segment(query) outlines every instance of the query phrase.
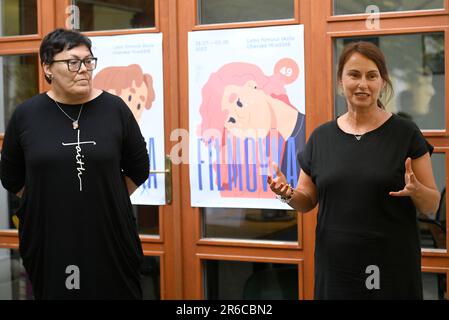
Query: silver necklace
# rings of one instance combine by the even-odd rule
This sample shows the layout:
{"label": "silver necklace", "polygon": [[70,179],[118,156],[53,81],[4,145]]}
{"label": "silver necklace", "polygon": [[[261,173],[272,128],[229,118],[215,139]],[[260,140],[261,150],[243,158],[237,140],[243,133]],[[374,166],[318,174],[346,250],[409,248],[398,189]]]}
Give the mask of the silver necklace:
{"label": "silver necklace", "polygon": [[[359,134],[351,134],[357,139],[355,140],[360,141],[363,136],[366,132],[365,133]],[[352,130],[352,131],[356,131],[352,125],[352,123],[350,126]],[[349,120],[348,123],[349,125]]]}
{"label": "silver necklace", "polygon": [[54,101],[55,103],[58,107],[72,122],[73,129],[75,130],[79,128],[79,119],[83,109],[83,103],[81,106],[77,119],[74,119],[67,114],[59,105],[55,99]]}
{"label": "silver necklace", "polygon": [[[356,139],[358,141],[362,140],[360,139],[369,131],[364,132],[366,133],[360,134],[352,134]],[[353,131],[355,131],[353,125],[352,127],[352,123],[350,126]],[[347,121],[348,123],[349,125],[349,120]]]}

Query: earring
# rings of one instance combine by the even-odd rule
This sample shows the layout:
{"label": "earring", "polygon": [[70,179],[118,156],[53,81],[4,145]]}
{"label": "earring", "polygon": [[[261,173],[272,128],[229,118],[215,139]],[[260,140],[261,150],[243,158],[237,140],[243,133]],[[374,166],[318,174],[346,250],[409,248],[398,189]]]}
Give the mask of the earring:
{"label": "earring", "polygon": [[49,80],[52,80],[53,79],[53,75],[52,74],[48,74],[47,76]]}

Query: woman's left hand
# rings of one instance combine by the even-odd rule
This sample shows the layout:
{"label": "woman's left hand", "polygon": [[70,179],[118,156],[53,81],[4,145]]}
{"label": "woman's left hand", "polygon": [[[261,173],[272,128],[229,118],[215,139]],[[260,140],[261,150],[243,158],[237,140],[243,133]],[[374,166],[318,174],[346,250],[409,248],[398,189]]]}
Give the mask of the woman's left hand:
{"label": "woman's left hand", "polygon": [[405,175],[405,185],[403,189],[399,191],[395,192],[393,192],[393,191],[388,194],[391,196],[412,196],[418,190],[420,186],[420,182],[417,179],[413,172],[411,162],[411,158],[407,158],[405,163],[405,167],[406,171],[404,177]]}

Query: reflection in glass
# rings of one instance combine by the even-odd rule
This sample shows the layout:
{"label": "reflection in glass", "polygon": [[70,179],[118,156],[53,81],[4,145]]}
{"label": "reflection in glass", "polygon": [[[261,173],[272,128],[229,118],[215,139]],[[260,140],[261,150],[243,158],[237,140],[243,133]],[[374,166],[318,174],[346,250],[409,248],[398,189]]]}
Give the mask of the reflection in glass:
{"label": "reflection in glass", "polygon": [[[396,113],[401,113],[412,120],[422,129],[437,129],[441,130],[445,129],[445,106],[444,33],[434,33],[414,34],[370,37],[358,38],[354,37],[337,39],[335,43],[336,54],[334,58],[335,76],[340,52],[347,43],[360,40],[371,41],[380,47],[386,58],[391,79],[393,83],[394,95],[385,106],[387,110]],[[337,92],[339,86],[335,85],[335,107],[336,115],[340,115],[346,112],[346,100]]]}
{"label": "reflection in glass", "polygon": [[446,179],[445,164],[445,153],[434,153],[431,158],[433,171],[438,189],[441,194],[440,205],[438,211],[431,215],[427,215],[419,214],[419,225],[421,241],[421,248],[446,249],[446,215],[447,217],[446,208],[446,187],[445,183]]}
{"label": "reflection in glass", "polygon": [[34,300],[31,285],[21,260],[18,250],[4,249],[0,249],[0,300]]}
{"label": "reflection in glass", "polygon": [[33,54],[28,55],[18,55],[0,56],[0,115],[1,119],[0,124],[0,132],[4,132],[6,126],[16,106],[38,93],[38,60],[37,55]]}
{"label": "reflection in glass", "polygon": [[15,36],[22,35],[37,34],[37,0],[0,0],[0,36]]}
{"label": "reflection in glass", "polygon": [[[7,125],[16,106],[21,103],[30,98],[38,93],[38,58],[34,53],[29,55],[18,55],[0,56],[0,132],[3,133]],[[19,203],[18,198],[8,192],[0,186],[0,228],[5,229],[13,228],[11,217],[18,207]]]}
{"label": "reflection in glass", "polygon": [[[350,0],[333,0],[334,15],[357,14],[367,13],[367,7],[373,5],[378,7],[378,11],[383,12],[391,12],[406,11],[419,10],[444,9],[444,0],[393,0],[395,1],[387,0],[356,0],[358,1]],[[370,12],[368,8],[368,13]]]}
{"label": "reflection in glass", "polygon": [[433,273],[423,272],[422,274],[423,292],[423,296],[424,300],[448,300],[447,291],[447,280],[446,282],[447,277],[446,273]]}
{"label": "reflection in glass", "polygon": [[257,4],[251,0],[229,0],[225,1],[221,0],[198,0],[198,18],[199,24],[229,23],[236,22],[243,22],[269,20],[290,19],[294,17],[294,0],[278,0],[274,1],[270,0],[258,0]]}
{"label": "reflection in glass", "polygon": [[297,224],[297,213],[293,211],[269,209],[240,209],[218,208],[202,208],[203,218],[203,237],[208,238],[219,238],[236,239],[257,240],[288,241],[298,241]]}
{"label": "reflection in glass", "polygon": [[446,159],[445,153],[438,153],[434,152],[431,156],[432,169],[434,174],[435,180],[437,186],[439,191],[442,192],[445,190],[446,184],[446,176],[445,157]]}
{"label": "reflection in glass", "polygon": [[15,222],[18,223],[18,220],[14,220],[17,218],[15,214],[19,208],[20,204],[20,199],[14,194],[10,192],[5,189],[0,184],[0,229],[17,229],[19,225],[15,225]]}
{"label": "reflection in glass", "polygon": [[298,300],[298,265],[292,264],[281,264],[252,262],[230,261],[209,260],[203,262],[205,286],[205,298],[211,300],[233,299],[238,300],[244,299],[259,300],[273,299],[294,300]]}
{"label": "reflection in glass", "polygon": [[141,205],[133,205],[133,212],[136,219],[139,234],[148,235],[155,235],[155,236],[159,235],[159,206]]}
{"label": "reflection in glass", "polygon": [[154,0],[100,0],[96,1],[86,0],[77,0],[73,2],[79,8],[80,20],[80,31],[87,31],[114,30],[123,29],[149,28],[155,26],[155,11]]}
{"label": "reflection in glass", "polygon": [[143,293],[143,300],[160,300],[160,258],[157,256],[144,256],[141,271],[141,285]]}

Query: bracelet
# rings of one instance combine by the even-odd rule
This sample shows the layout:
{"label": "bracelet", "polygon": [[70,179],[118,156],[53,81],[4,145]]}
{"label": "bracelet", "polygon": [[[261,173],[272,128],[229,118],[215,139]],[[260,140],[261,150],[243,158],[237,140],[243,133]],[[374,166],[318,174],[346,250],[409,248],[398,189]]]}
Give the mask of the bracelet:
{"label": "bracelet", "polygon": [[290,192],[290,194],[289,195],[285,197],[281,195],[276,195],[276,198],[282,202],[288,204],[289,204],[292,199],[294,192],[294,191],[293,187],[289,184],[288,185]]}

